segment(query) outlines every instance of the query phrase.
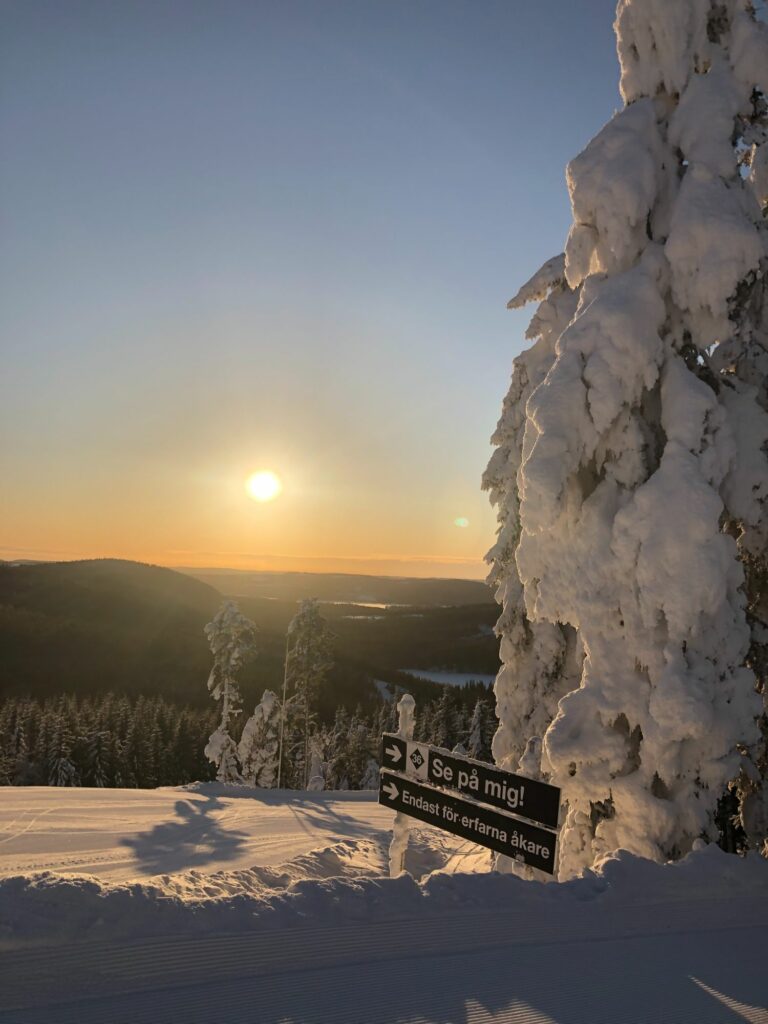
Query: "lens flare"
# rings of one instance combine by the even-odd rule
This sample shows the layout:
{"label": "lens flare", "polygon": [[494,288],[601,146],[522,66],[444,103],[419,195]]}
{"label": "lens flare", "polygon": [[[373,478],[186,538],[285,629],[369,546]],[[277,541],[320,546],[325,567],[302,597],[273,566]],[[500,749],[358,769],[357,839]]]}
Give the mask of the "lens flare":
{"label": "lens flare", "polygon": [[467,528],[470,524],[468,519],[464,517],[459,517],[454,520],[454,526],[461,528]]}
{"label": "lens flare", "polygon": [[268,502],[277,497],[282,492],[282,484],[279,478],[274,472],[267,470],[260,470],[249,476],[245,483],[245,488],[250,497],[258,502]]}

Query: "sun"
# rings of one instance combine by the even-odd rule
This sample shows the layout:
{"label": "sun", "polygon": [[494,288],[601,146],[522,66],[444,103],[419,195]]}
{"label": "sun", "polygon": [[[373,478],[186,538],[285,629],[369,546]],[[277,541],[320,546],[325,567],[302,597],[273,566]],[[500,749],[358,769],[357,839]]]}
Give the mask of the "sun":
{"label": "sun", "polygon": [[267,470],[260,470],[250,475],[245,483],[245,489],[251,498],[259,502],[268,502],[277,497],[282,492],[282,482],[274,472]]}

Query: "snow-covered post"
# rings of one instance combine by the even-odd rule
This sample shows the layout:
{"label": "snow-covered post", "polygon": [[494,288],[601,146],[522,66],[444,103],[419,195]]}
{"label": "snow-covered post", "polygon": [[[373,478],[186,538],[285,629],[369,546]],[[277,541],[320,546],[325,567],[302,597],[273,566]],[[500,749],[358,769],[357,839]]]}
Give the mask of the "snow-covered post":
{"label": "snow-covered post", "polygon": [[205,749],[205,756],[217,766],[217,781],[225,783],[241,782],[237,761],[237,747],[229,732],[230,722],[240,711],[240,695],[237,685],[235,675],[245,660],[256,653],[256,626],[241,614],[235,602],[227,601],[211,622],[205,626],[204,630],[214,657],[214,662],[208,681],[208,689],[214,699],[222,701],[221,721],[218,727],[210,737]]}
{"label": "snow-covered post", "polygon": [[560,878],[568,878],[618,847],[661,861],[685,855],[699,838],[718,838],[717,809],[729,786],[736,789],[747,834],[759,846],[768,818],[748,811],[767,806],[757,792],[767,763],[757,724],[768,672],[765,592],[768,491],[768,241],[766,155],[768,151],[768,30],[748,0],[619,0],[615,22],[624,106],[566,168],[573,218],[564,254],[549,260],[509,304],[540,303],[526,335],[534,344],[516,360],[484,483],[498,509],[499,539],[488,556],[503,613],[498,624],[503,665],[495,686],[499,724],[492,751],[499,765],[537,774],[561,787],[566,811],[560,841]]}
{"label": "snow-covered post", "polygon": [[[393,827],[393,837],[390,847],[390,876],[395,877],[404,871],[404,861],[412,820],[407,815],[397,812],[395,816]],[[397,706],[399,717],[399,722],[397,735],[407,741],[413,740],[414,732],[415,699],[407,693],[402,696]]]}

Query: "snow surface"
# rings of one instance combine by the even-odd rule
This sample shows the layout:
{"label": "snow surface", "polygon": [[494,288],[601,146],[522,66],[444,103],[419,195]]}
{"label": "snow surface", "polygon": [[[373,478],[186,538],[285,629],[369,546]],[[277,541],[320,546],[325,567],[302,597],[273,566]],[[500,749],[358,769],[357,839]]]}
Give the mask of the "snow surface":
{"label": "snow surface", "polygon": [[[1,1024],[268,1024],[272,1022],[454,1024],[610,1024],[768,1022],[768,984],[763,959],[768,930],[768,864],[754,855],[742,860],[707,846],[676,865],[661,865],[621,852],[569,883],[546,884],[490,872],[487,852],[430,828],[415,827],[405,858],[410,874],[389,879],[387,851],[393,817],[368,794],[268,793],[210,783],[185,789],[148,791],[5,788],[0,796],[0,851],[4,849],[0,881],[0,1016]],[[44,860],[57,870],[33,872]]]}
{"label": "snow surface", "polygon": [[255,863],[273,865],[307,852],[313,845],[306,840],[310,834],[314,843],[359,837],[368,838],[390,827],[392,813],[376,806],[370,793],[345,792],[310,795],[293,791],[259,790],[214,784],[196,784],[190,788],[130,789],[63,789],[43,787],[5,787],[0,790],[0,876],[45,871],[66,874],[93,874],[113,882],[193,870],[209,872],[246,869]]}

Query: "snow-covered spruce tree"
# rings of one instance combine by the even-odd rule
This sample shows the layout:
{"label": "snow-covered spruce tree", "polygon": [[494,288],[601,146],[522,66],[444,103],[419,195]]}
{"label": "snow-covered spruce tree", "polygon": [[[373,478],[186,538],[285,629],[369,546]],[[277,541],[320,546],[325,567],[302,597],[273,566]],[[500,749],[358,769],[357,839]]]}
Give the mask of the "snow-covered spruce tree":
{"label": "snow-covered spruce tree", "polygon": [[563,789],[565,816],[561,833],[559,877],[570,877],[605,853],[622,847],[658,860],[683,856],[698,837],[717,839],[716,812],[729,786],[758,809],[746,822],[752,843],[760,842],[760,728],[766,657],[766,561],[768,306],[766,299],[768,26],[757,21],[749,0],[620,0],[615,18],[624,106],[567,168],[573,218],[564,255],[548,261],[509,304],[541,302],[526,335],[535,343],[516,360],[484,483],[498,509],[499,537],[489,556],[499,601],[502,668],[495,686],[500,725],[492,747],[498,763],[549,779]]}
{"label": "snow-covered spruce tree", "polygon": [[325,770],[326,766],[323,760],[323,747],[322,736],[316,733],[310,739],[309,752],[309,764],[307,790],[314,792],[324,791],[325,787]]}
{"label": "snow-covered spruce tree", "polygon": [[58,703],[56,711],[56,720],[48,755],[48,784],[52,786],[74,787],[79,785],[77,769],[72,758],[73,735],[69,724],[65,702],[63,698]]}
{"label": "snow-covered spruce tree", "polygon": [[234,602],[226,601],[214,619],[203,628],[215,660],[206,686],[214,699],[222,702],[220,724],[211,735],[205,748],[205,756],[217,766],[217,780],[226,784],[241,781],[237,761],[237,746],[229,731],[232,719],[240,713],[240,695],[236,681],[236,674],[246,659],[256,655],[256,626],[242,614]]}
{"label": "snow-covered spruce tree", "polygon": [[470,723],[467,741],[467,751],[470,757],[483,761],[488,761],[491,756],[491,746],[493,737],[495,721],[490,706],[486,700],[480,698],[476,701]]}
{"label": "snow-covered spruce tree", "polygon": [[310,738],[313,732],[316,697],[320,686],[327,672],[333,664],[332,647],[333,638],[321,613],[317,599],[306,599],[300,602],[299,609],[289,624],[287,637],[284,690],[284,700],[287,708],[288,700],[293,702],[293,722],[304,750],[298,750],[294,759],[300,761],[302,774],[298,779],[298,788],[306,788],[309,781],[310,755]]}
{"label": "snow-covered spruce tree", "polygon": [[15,759],[9,749],[0,743],[0,786],[12,785],[14,780]]}
{"label": "snow-covered spruce tree", "polygon": [[115,766],[112,760],[112,755],[114,748],[114,741],[111,732],[99,730],[88,734],[83,740],[83,747],[84,761],[82,775],[84,785],[100,788],[110,785],[110,780],[114,777]]}
{"label": "snow-covered spruce tree", "polygon": [[346,790],[350,789],[349,776],[350,714],[344,706],[339,706],[336,711],[334,722],[328,733],[326,744],[327,759],[326,782],[326,788],[333,790]]}
{"label": "snow-covered spruce tree", "polygon": [[266,689],[253,714],[246,722],[237,749],[243,779],[250,785],[265,788],[272,788],[276,785],[278,754],[280,706],[276,693]]}
{"label": "snow-covered spruce tree", "polygon": [[380,768],[379,762],[373,757],[369,756],[368,761],[360,782],[360,790],[376,790],[379,788]]}
{"label": "snow-covered spruce tree", "polygon": [[[350,721],[347,749],[347,774],[350,788],[356,790],[369,787],[363,785],[363,780],[370,780],[371,763],[374,746],[372,740],[369,726],[363,714],[362,709],[358,706]],[[380,744],[377,740],[375,748]]]}
{"label": "snow-covered spruce tree", "polygon": [[441,695],[435,703],[434,712],[432,720],[432,729],[429,742],[444,749],[450,749],[453,745],[457,732],[456,726],[457,722],[456,705],[452,691],[449,686],[444,686]]}
{"label": "snow-covered spruce tree", "polygon": [[313,736],[317,728],[317,717],[295,693],[281,702],[278,749],[279,761],[278,788],[303,789],[307,786],[310,753],[308,737]]}

